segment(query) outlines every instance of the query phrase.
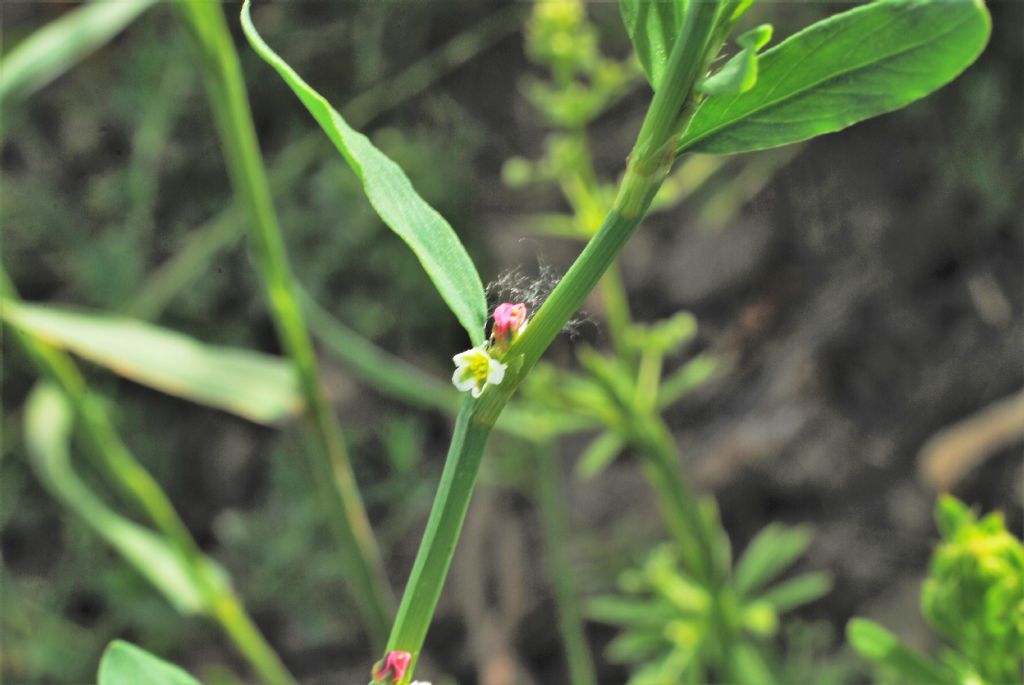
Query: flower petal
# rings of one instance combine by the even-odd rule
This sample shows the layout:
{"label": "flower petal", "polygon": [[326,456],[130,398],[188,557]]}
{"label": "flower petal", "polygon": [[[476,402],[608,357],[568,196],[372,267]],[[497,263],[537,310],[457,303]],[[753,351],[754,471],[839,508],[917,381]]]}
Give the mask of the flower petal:
{"label": "flower petal", "polygon": [[458,366],[464,366],[472,362],[475,357],[480,354],[480,350],[476,348],[473,348],[452,356],[453,362]]}
{"label": "flower petal", "polygon": [[463,366],[456,369],[452,377],[452,382],[459,391],[464,391],[469,390],[476,385],[476,381],[468,367]]}
{"label": "flower petal", "polygon": [[487,382],[498,386],[503,380],[505,375],[506,365],[495,360],[491,359],[489,363]]}

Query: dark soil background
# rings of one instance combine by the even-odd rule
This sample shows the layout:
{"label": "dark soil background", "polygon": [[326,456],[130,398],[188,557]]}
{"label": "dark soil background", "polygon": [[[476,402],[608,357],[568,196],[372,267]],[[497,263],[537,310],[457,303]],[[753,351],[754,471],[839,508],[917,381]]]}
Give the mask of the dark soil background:
{"label": "dark soil background", "polygon": [[[650,218],[621,256],[635,317],[648,322],[689,309],[702,323],[698,346],[731,361],[732,370],[684,399],[667,413],[697,487],[716,496],[736,551],[768,522],[811,523],[816,539],[799,569],[829,569],[837,578],[833,593],[798,614],[798,629],[823,636],[822,662],[850,664],[849,683],[869,678],[842,647],[842,628],[852,615],[870,615],[922,648],[935,645],[917,610],[919,586],[936,536],[931,516],[937,492],[919,472],[919,451],[935,433],[1021,391],[1024,376],[1024,3],[990,2],[995,31],[987,51],[961,78],[923,102],[807,144],[752,192],[737,216],[722,226],[687,207]],[[230,190],[188,42],[171,7],[158,6],[103,49],[17,108],[5,112],[0,158],[4,264],[25,298],[123,311],[151,273],[227,202]],[[297,429],[269,430],[145,389],[83,364],[93,386],[108,396],[123,437],[164,486],[202,545],[228,568],[257,621],[303,683],[363,683],[370,659],[337,568],[337,555],[309,500]],[[219,667],[246,672],[215,627],[178,615],[80,523],[70,519],[33,478],[20,445],[21,405],[35,377],[21,351],[3,346],[2,550],[2,672],[5,683],[89,683],[104,644],[118,636],[133,640],[217,682]],[[568,266],[576,245],[530,235],[522,218],[526,211],[565,209],[554,190],[508,189],[501,181],[501,164],[511,155],[536,156],[547,129],[517,88],[523,75],[540,72],[524,57],[521,33],[512,33],[420,94],[375,116],[363,129],[405,168],[419,190],[457,228],[485,281],[518,264]],[[561,683],[566,679],[531,493],[509,484],[517,447],[497,442],[491,451],[428,646],[436,665],[463,683]],[[296,273],[319,302],[377,344],[444,378],[463,335],[404,246],[375,220],[349,173],[325,138],[298,181],[281,190],[277,203]],[[350,98],[500,8],[495,3],[263,3],[255,18],[268,41],[343,112]],[[324,352],[325,377],[351,446],[396,589],[407,577],[447,446],[451,422],[444,415],[409,409],[362,384]],[[636,462],[626,453],[598,480],[570,482],[572,550],[582,593],[612,587],[617,570],[666,536]],[[243,242],[218,254],[169,304],[156,321],[207,341],[280,352]],[[267,162],[318,130],[278,78],[239,40],[254,111]],[[951,486],[954,493],[982,510],[1003,509],[1014,531],[1021,531],[1024,476],[1020,442],[997,450]],[[618,174],[650,95],[639,88],[597,122],[592,140],[605,176]],[[72,5],[6,2],[0,8],[5,49]],[[841,6],[765,2],[757,18],[775,22],[777,40]],[[591,5],[606,50],[623,55],[627,48],[613,3]],[[583,327],[580,338],[599,347],[607,343],[600,319]],[[615,633],[603,625],[587,624],[596,653]],[[562,444],[567,473],[585,442],[576,437]],[[600,661],[602,683],[623,683],[626,671]],[[573,343],[565,339],[550,357],[571,364]],[[513,679],[502,680],[495,662],[512,665]]]}

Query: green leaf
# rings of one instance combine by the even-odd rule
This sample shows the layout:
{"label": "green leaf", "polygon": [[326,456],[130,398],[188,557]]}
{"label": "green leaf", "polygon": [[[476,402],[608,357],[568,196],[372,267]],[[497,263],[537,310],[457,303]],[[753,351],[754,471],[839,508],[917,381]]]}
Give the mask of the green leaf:
{"label": "green leaf", "polygon": [[635,599],[629,599],[614,595],[592,597],[587,603],[587,614],[591,619],[604,623],[627,626],[649,627],[656,628],[682,616],[678,609],[663,602]]}
{"label": "green leaf", "polygon": [[952,539],[959,530],[975,522],[976,517],[969,507],[950,495],[944,493],[939,499],[936,506],[935,519],[940,533],[947,539]]}
{"label": "green leaf", "polygon": [[486,298],[480,278],[471,259],[452,228],[444,218],[418,195],[402,169],[374,146],[367,137],[352,128],[331,106],[326,99],[314,90],[279,56],[262,39],[251,20],[249,0],[243,5],[241,18],[244,32],[254,50],[277,71],[306,107],[344,157],[361,181],[369,201],[383,221],[406,242],[416,255],[441,296],[466,330],[474,346],[483,343],[487,314]]}
{"label": "green leaf", "polygon": [[181,398],[227,411],[259,423],[274,423],[298,412],[302,403],[292,367],[282,358],[241,349],[207,345],[182,334],[132,319],[104,314],[93,314],[47,306],[31,305],[3,299],[0,317],[23,331],[52,345],[69,350],[124,377]]}
{"label": "green leaf", "polygon": [[663,631],[659,630],[635,630],[621,634],[612,640],[606,648],[606,655],[610,661],[619,663],[642,662],[650,660],[665,648],[666,642]]}
{"label": "green leaf", "polygon": [[814,601],[827,594],[832,589],[833,583],[831,575],[825,572],[815,572],[798,576],[775,585],[757,596],[757,601],[769,603],[777,612],[781,613]]}
{"label": "green leaf", "polygon": [[775,685],[776,680],[763,656],[757,648],[745,640],[742,640],[728,652],[729,670],[734,681],[746,685]]}
{"label": "green leaf", "polygon": [[95,1],[67,12],[57,19],[33,33],[8,52],[0,62],[0,104],[8,106],[13,102],[23,100],[49,83],[110,40],[156,2],[156,0],[109,0]]}
{"label": "green leaf", "polygon": [[120,640],[114,640],[106,649],[101,659],[98,675],[98,685],[185,685],[201,685],[201,683],[181,668],[163,660],[136,646]]}
{"label": "green leaf", "polygon": [[578,460],[575,469],[576,476],[585,480],[589,480],[604,471],[607,467],[624,448],[624,442],[618,435],[610,431],[605,431],[593,440],[585,449]]}
{"label": "green leaf", "polygon": [[715,73],[698,84],[697,88],[700,92],[710,95],[733,95],[747,92],[756,84],[758,76],[758,51],[771,40],[772,28],[771,24],[763,24],[739,36],[736,42],[743,48]]}
{"label": "green leaf", "polygon": [[735,568],[735,584],[737,591],[742,595],[746,595],[765,584],[793,563],[807,548],[811,541],[811,534],[809,529],[805,527],[787,528],[778,524],[770,524],[760,531],[749,544],[740,557]]}
{"label": "green leaf", "polygon": [[69,445],[72,425],[72,411],[61,392],[47,383],[39,383],[29,396],[24,417],[26,446],[30,463],[44,486],[57,500],[74,513],[115,549],[155,587],[183,614],[198,614],[205,612],[205,602],[189,571],[187,563],[161,536],[113,512],[77,477],[70,465]]}
{"label": "green leaf", "polygon": [[623,21],[643,69],[652,86],[656,90],[660,84],[670,52],[682,23],[686,3],[692,0],[620,0],[619,5]]}
{"label": "green leaf", "polygon": [[861,618],[852,618],[847,625],[847,637],[852,647],[864,658],[897,674],[905,685],[942,685],[956,682],[955,676],[942,665],[927,657],[904,646],[898,637],[875,622]]}
{"label": "green leaf", "polygon": [[980,0],[880,0],[828,18],[807,28],[759,56],[757,85],[740,95],[709,97],[700,107],[676,150],[722,154],[730,154],[779,146],[838,131],[859,121],[900,108],[925,96],[952,80],[976,59],[988,40],[991,19]]}

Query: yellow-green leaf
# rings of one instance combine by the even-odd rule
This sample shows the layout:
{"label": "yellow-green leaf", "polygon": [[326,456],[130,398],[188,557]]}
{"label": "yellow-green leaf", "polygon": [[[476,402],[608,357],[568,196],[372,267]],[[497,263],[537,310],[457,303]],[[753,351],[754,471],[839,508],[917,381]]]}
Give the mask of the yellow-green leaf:
{"label": "yellow-green leaf", "polygon": [[297,412],[301,407],[301,398],[291,366],[282,358],[246,350],[205,344],[180,333],[128,318],[98,313],[88,313],[49,306],[33,305],[4,300],[0,302],[0,317],[25,332],[54,346],[68,350],[131,380],[188,400],[227,411],[259,423],[275,423]]}

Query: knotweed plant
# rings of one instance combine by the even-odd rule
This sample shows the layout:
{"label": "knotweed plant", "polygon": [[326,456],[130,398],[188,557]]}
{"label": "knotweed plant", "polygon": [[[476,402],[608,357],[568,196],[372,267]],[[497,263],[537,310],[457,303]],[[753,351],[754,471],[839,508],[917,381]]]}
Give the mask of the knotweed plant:
{"label": "knotweed plant", "polygon": [[[242,609],[224,572],[201,552],[165,495],[117,437],[102,404],[96,401],[60,345],[125,372],[125,359],[139,355],[118,333],[149,337],[180,355],[199,354],[212,370],[254,390],[226,395],[202,378],[160,375],[161,358],[127,369],[157,387],[269,422],[292,411],[300,412],[311,435],[309,459],[319,502],[343,549],[346,575],[368,636],[380,653],[366,659],[366,677],[375,684],[408,685],[413,679],[464,522],[488,440],[509,403],[650,211],[675,164],[692,153],[730,155],[794,144],[908,105],[952,80],[978,57],[989,37],[989,16],[980,0],[880,0],[832,15],[769,48],[773,30],[766,23],[734,34],[754,0],[620,0],[621,16],[653,95],[616,189],[595,194],[578,212],[589,238],[575,261],[540,305],[508,297],[491,312],[477,268],[449,223],[420,197],[407,175],[308,84],[258,33],[251,0],[242,6],[241,27],[251,47],[291,88],[360,180],[367,198],[383,222],[405,241],[469,338],[465,350],[454,349],[452,386],[461,393],[446,462],[423,537],[397,610],[336,417],[328,404],[306,323],[306,310],[284,248],[234,46],[221,5],[200,0],[185,0],[175,5],[190,30],[238,204],[247,218],[252,251],[288,367],[260,357],[221,349],[199,351],[188,341],[127,323],[42,311],[19,302],[13,285],[2,277],[3,314],[50,386],[41,389],[26,417],[32,451],[60,484],[58,495],[100,531],[121,526],[110,542],[142,568],[154,554],[168,561],[149,580],[191,612],[217,620],[265,682],[286,685],[295,682]],[[620,372],[596,355],[587,362],[590,374],[620,401],[629,420],[618,437],[651,454],[647,467],[672,531],[671,574],[713,588],[725,587],[730,564],[713,529],[716,517],[680,488],[679,459],[671,437],[654,412],[659,365],[649,362],[625,395]],[[591,89],[578,87],[569,55],[551,41],[558,89],[532,88],[532,97],[570,126],[579,126],[600,105],[621,94],[634,66],[595,59],[585,77]],[[115,486],[149,518],[152,528],[124,525],[69,477],[66,461],[72,422]],[[105,653],[98,678],[102,684],[157,682],[193,685],[191,676],[119,641]],[[725,630],[728,617],[734,632],[765,630],[754,592],[737,597],[736,611],[710,610],[697,630]],[[583,34],[576,55],[592,50],[592,39]],[[562,9],[553,2],[546,8],[555,24]],[[670,339],[681,319],[661,331]],[[658,336],[653,329],[639,357]],[[58,418],[60,431],[43,430]],[[109,352],[120,345],[125,358]]]}

